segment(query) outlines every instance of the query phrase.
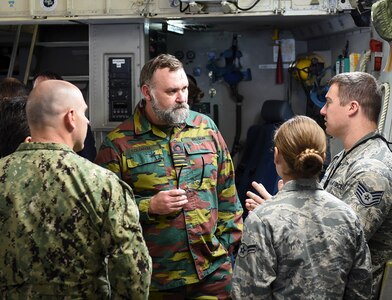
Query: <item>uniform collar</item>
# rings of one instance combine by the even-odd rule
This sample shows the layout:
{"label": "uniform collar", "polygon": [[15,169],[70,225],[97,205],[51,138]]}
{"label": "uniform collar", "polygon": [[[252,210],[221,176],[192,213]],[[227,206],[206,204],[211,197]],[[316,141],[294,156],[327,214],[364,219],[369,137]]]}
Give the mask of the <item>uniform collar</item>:
{"label": "uniform collar", "polygon": [[322,187],[320,183],[315,179],[309,179],[301,178],[303,179],[292,180],[285,183],[282,189],[284,191],[304,190],[322,190]]}
{"label": "uniform collar", "polygon": [[21,143],[17,149],[17,151],[46,150],[57,150],[70,152],[74,152],[70,147],[64,144],[56,143],[50,143],[34,142],[30,142],[28,143]]}
{"label": "uniform collar", "polygon": [[357,141],[349,150],[348,150],[344,152],[350,151],[355,148],[359,145],[365,143],[367,140],[372,139],[377,136],[379,135],[377,131],[373,131],[375,132],[371,132],[367,134]]}

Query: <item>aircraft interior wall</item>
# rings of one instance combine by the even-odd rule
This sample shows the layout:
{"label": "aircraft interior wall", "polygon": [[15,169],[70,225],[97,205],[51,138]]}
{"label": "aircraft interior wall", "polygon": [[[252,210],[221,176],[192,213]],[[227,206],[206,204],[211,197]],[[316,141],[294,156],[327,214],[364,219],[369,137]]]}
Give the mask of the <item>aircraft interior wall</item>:
{"label": "aircraft interior wall", "polygon": [[[306,114],[307,97],[299,81],[293,79],[288,70],[288,65],[293,61],[283,61],[283,83],[277,84],[275,79],[276,69],[276,59],[273,54],[275,45],[272,39],[273,33],[273,26],[260,30],[247,29],[216,32],[212,31],[196,32],[187,33],[183,35],[167,34],[167,51],[174,54],[181,53],[186,72],[193,75],[197,80],[200,87],[206,93],[202,101],[209,104],[211,117],[214,117],[214,108],[219,110],[218,124],[230,148],[234,141],[235,129],[235,118],[236,102],[228,84],[223,78],[211,79],[208,75],[209,71],[207,66],[211,55],[220,55],[227,49],[231,47],[232,38],[235,33],[238,37],[238,47],[242,55],[240,59],[242,70],[251,69],[252,79],[248,81],[241,81],[238,85],[238,92],[244,97],[242,102],[241,143],[244,144],[248,127],[260,121],[260,111],[265,100],[273,99],[278,100],[289,100],[295,114]],[[296,39],[291,30],[284,30],[280,32],[280,39],[294,39],[295,51],[295,57],[316,53],[323,61],[327,70],[321,81],[324,85],[336,73],[335,62],[348,45],[347,52],[364,54],[369,48],[369,41],[375,35],[369,27],[358,27],[347,31],[306,39]],[[331,138],[330,143],[332,155],[340,151],[343,146],[336,140]],[[373,72],[369,61],[367,71],[378,77],[380,72]],[[218,61],[221,67],[225,66],[225,59],[221,57]],[[211,89],[216,90],[216,95],[210,96]],[[187,58],[188,53],[192,53],[192,59]],[[317,113],[319,108],[315,107]]]}
{"label": "aircraft interior wall", "polygon": [[[196,77],[199,87],[206,93],[202,101],[209,104],[210,111],[209,115],[213,117],[217,109],[219,117],[216,121],[230,149],[234,141],[236,114],[236,98],[232,93],[229,85],[221,75],[210,79],[208,65],[211,60],[211,56],[216,56],[216,65],[220,68],[225,69],[225,58],[221,56],[224,51],[231,48],[233,35],[238,35],[238,49],[242,55],[239,60],[242,67],[240,71],[246,71],[249,67],[251,74],[251,80],[244,80],[238,83],[238,93],[243,96],[242,105],[241,142],[244,142],[248,128],[254,124],[260,122],[260,113],[264,101],[272,99],[279,100],[288,100],[288,91],[290,80],[288,69],[289,61],[284,61],[283,84],[275,84],[276,63],[273,56],[273,48],[275,44],[273,40],[273,29],[256,30],[250,30],[214,32],[193,32],[182,35],[167,34],[167,49],[169,53],[184,53],[183,61],[186,72]],[[306,100],[299,85],[293,85],[292,96],[293,100],[292,105],[295,112],[299,114],[304,114]],[[299,40],[295,45],[297,53],[306,52],[307,43]],[[293,39],[293,35],[288,31],[283,31],[279,33],[281,38]],[[188,53],[194,53],[191,59],[187,58]],[[215,96],[211,91],[216,91]]]}
{"label": "aircraft interior wall", "polygon": [[[266,100],[289,100],[295,114],[305,114],[307,110],[307,97],[300,83],[289,72],[289,66],[298,56],[316,53],[323,61],[328,69],[322,80],[323,85],[335,72],[335,62],[348,44],[348,53],[363,53],[369,49],[370,38],[380,39],[371,27],[357,27],[350,24],[344,30],[327,32],[320,34],[309,34],[306,30],[317,26],[313,18],[308,24],[301,22],[301,28],[283,21],[266,23],[261,26],[253,19],[248,25],[244,17],[239,26],[215,19],[213,24],[219,25],[217,30],[210,30],[209,26],[196,26],[181,35],[168,32],[161,32],[161,44],[156,51],[171,53],[180,58],[184,64],[186,72],[194,76],[205,95],[203,99],[203,111],[215,119],[229,147],[234,143],[236,124],[236,99],[223,75],[226,65],[224,52],[232,47],[234,35],[237,40],[237,47],[241,54],[237,63],[242,71],[250,76],[237,83],[238,92],[242,97],[241,137],[240,142],[244,144],[248,128],[253,124],[261,122],[260,115],[261,107]],[[109,56],[123,57],[132,57],[132,108],[140,98],[137,81],[141,67],[151,54],[153,30],[147,31],[144,23],[131,24],[127,23],[115,24],[109,22],[101,24],[67,25],[50,24],[40,25],[40,35],[33,57],[30,72],[30,77],[39,70],[51,69],[63,75],[65,79],[73,82],[81,88],[89,105],[89,115],[92,127],[95,133],[98,147],[106,133],[115,127],[119,122],[108,122],[107,75],[107,60]],[[273,39],[277,28],[279,32],[279,40],[292,41],[292,52],[283,56],[283,83],[276,83],[276,43]],[[23,79],[30,44],[31,32],[25,32],[18,52],[16,77]],[[384,81],[391,81],[390,74],[373,72],[371,60],[366,70]],[[0,42],[2,54],[9,56],[12,46],[12,39]],[[392,129],[390,125],[392,112],[389,107],[384,133],[390,138]],[[331,154],[338,152],[342,148],[338,142],[331,140]],[[56,45],[51,31],[55,32],[63,41]],[[213,76],[210,76],[212,60],[214,69]],[[240,151],[234,161],[238,161],[242,154]],[[320,19],[320,25],[328,19],[324,18]],[[74,37],[69,41],[69,32]],[[389,48],[385,42],[385,53]],[[333,23],[336,16],[330,16]],[[94,32],[101,32],[94,38]],[[346,14],[344,21],[350,19]],[[5,76],[5,69],[0,76]]]}
{"label": "aircraft interior wall", "polygon": [[[341,33],[310,40],[308,43],[309,52],[323,53],[323,56],[327,62],[326,66],[330,66],[332,69],[326,74],[324,84],[326,84],[328,79],[332,76],[336,74],[336,70],[332,68],[336,68],[335,63],[339,56],[342,55],[347,44],[348,46],[348,53],[357,53],[364,54],[370,47],[369,43],[372,33],[370,28],[358,28],[349,32]],[[343,149],[342,143],[337,139],[330,137],[329,139],[330,151],[332,156]],[[370,62],[367,65],[367,71],[377,77],[379,76],[379,72],[373,72]],[[359,66],[355,69],[359,71]]]}

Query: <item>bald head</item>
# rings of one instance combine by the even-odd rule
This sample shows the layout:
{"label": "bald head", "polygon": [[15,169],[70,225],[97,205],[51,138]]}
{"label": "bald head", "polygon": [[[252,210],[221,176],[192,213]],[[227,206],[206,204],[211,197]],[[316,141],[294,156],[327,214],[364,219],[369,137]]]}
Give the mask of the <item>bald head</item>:
{"label": "bald head", "polygon": [[[26,111],[28,123],[30,128],[33,141],[60,142],[69,145],[77,151],[81,150],[86,133],[88,121],[84,114],[87,108],[82,94],[78,88],[72,84],[68,82],[60,80],[47,80],[39,83],[31,92],[27,100]],[[82,146],[78,145],[76,150],[74,145],[79,143],[82,138]]]}
{"label": "bald head", "polygon": [[33,89],[28,98],[26,109],[28,122],[30,127],[41,127],[59,125],[58,122],[59,118],[71,107],[77,107],[79,97],[83,100],[83,96],[78,88],[70,83],[65,81],[55,80],[48,80],[40,83]]}

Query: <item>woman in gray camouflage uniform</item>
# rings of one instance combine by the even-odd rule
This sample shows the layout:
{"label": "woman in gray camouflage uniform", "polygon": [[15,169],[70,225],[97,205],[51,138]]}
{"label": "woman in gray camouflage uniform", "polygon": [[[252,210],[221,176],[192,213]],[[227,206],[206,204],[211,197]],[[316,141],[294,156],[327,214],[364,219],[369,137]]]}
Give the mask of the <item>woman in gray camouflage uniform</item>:
{"label": "woman in gray camouflage uniform", "polygon": [[362,228],[356,215],[350,207],[332,195],[324,191],[317,180],[325,158],[326,140],[323,130],[314,120],[304,116],[296,116],[283,124],[275,134],[274,160],[278,174],[282,177],[284,184],[282,189],[274,196],[252,211],[245,221],[243,235],[234,270],[232,295],[234,299],[365,299],[370,298],[372,276],[370,255]]}

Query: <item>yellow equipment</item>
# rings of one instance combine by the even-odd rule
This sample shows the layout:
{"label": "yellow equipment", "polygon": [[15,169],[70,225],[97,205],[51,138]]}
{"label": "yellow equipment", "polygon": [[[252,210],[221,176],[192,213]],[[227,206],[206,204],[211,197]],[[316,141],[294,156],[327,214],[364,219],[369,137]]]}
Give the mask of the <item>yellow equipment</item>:
{"label": "yellow equipment", "polygon": [[324,60],[318,55],[312,52],[311,54],[300,56],[293,62],[289,65],[289,71],[293,77],[295,79],[303,82],[307,85],[313,85],[313,84],[317,78],[322,72],[324,68]]}

